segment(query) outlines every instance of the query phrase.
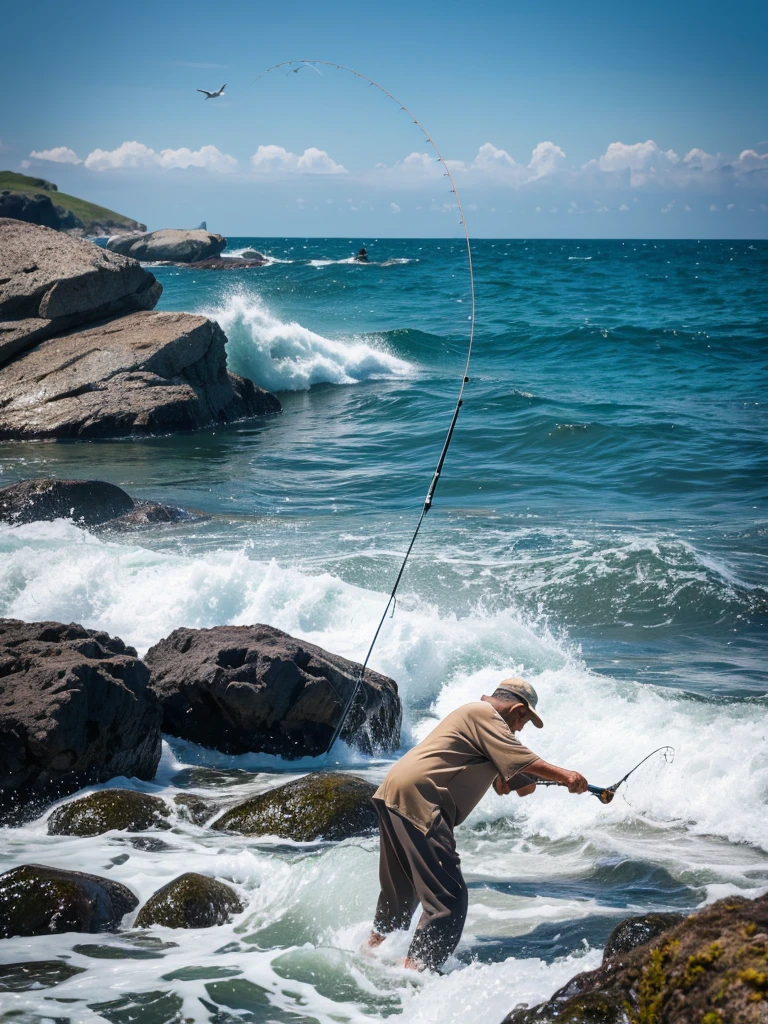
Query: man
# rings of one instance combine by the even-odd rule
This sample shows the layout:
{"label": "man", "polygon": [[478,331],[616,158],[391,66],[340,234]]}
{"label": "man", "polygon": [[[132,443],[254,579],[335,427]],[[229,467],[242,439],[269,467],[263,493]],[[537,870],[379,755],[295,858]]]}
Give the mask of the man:
{"label": "man", "polygon": [[536,778],[561,783],[573,793],[585,793],[588,782],[581,774],[548,764],[515,738],[529,720],[539,729],[544,725],[536,711],[537,693],[527,681],[517,677],[504,680],[492,694],[452,712],[421,742],[396,762],[373,797],[379,818],[380,838],[380,894],[368,948],[376,948],[391,931],[408,928],[415,908],[420,902],[423,910],[404,965],[410,968],[438,970],[458,945],[466,918],[468,897],[452,830],[465,819],[492,785],[499,796],[515,791],[522,797],[534,792]]}

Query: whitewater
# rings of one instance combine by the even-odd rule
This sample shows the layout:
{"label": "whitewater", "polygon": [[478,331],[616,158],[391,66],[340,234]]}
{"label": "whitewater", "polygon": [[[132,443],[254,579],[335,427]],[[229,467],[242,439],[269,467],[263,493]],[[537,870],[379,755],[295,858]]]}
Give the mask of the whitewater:
{"label": "whitewater", "polygon": [[[489,691],[502,676],[521,673],[537,687],[546,729],[528,738],[540,755],[609,785],[661,742],[675,747],[675,762],[638,774],[609,806],[547,788],[526,799],[488,795],[456,834],[471,901],[464,937],[444,976],[416,976],[397,967],[409,937],[392,935],[376,960],[359,955],[377,897],[377,839],[311,844],[220,836],[175,817],[164,849],[135,849],[123,832],[91,838],[48,837],[45,816],[18,829],[0,828],[0,870],[30,861],[110,875],[144,899],[184,870],[200,871],[235,885],[246,909],[226,927],[196,931],[123,929],[118,935],[69,935],[0,941],[2,961],[62,959],[83,971],[55,988],[0,994],[2,1011],[30,1021],[367,1022],[398,1014],[406,1022],[499,1022],[516,1004],[540,1002],[578,971],[597,965],[610,928],[631,912],[693,909],[733,892],[754,896],[768,889],[768,758],[765,411],[768,303],[760,284],[768,264],[768,246],[761,243],[480,242],[476,250],[479,303],[477,362],[441,489],[370,664],[397,680],[404,706],[403,750],[452,709]],[[133,532],[88,531],[68,520],[0,528],[0,616],[74,621],[118,635],[142,653],[176,627],[265,622],[356,661],[364,656],[425,493],[453,402],[466,330],[466,287],[459,241],[365,240],[374,266],[349,262],[359,240],[234,239],[232,250],[252,245],[272,257],[264,269],[222,273],[156,268],[165,289],[161,307],[207,313],[226,330],[229,367],[280,393],[282,416],[183,436],[78,445],[0,445],[1,483],[39,474],[109,479],[139,498],[156,498],[199,511],[200,519]],[[256,754],[231,757],[167,737],[154,781],[111,780],[167,798],[191,791],[229,804],[307,771],[330,766],[380,781],[391,762],[339,746],[330,757],[291,762]]]}

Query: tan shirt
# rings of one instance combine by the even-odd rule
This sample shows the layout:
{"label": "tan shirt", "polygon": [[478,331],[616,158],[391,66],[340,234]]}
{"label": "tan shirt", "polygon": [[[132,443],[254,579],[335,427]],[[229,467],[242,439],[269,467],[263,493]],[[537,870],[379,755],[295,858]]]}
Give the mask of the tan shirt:
{"label": "tan shirt", "polygon": [[539,758],[517,740],[503,719],[488,702],[478,701],[463,706],[451,713],[423,740],[393,765],[374,797],[427,833],[438,814],[442,814],[452,828],[464,821],[490,787],[497,775],[508,781]]}

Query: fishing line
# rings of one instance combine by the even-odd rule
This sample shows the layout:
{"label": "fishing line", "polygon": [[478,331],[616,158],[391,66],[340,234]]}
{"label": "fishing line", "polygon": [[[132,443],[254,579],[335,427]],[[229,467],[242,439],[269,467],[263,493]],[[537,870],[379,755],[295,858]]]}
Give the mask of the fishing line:
{"label": "fishing line", "polygon": [[[618,789],[644,764],[657,754],[661,753],[665,763],[673,763],[675,752],[673,747],[666,745],[658,748],[646,756],[617,782],[607,787],[602,787],[594,785],[588,785],[588,792],[597,797],[604,804],[609,804],[613,799]],[[565,783],[545,780],[535,782],[537,786],[565,786]]]}
{"label": "fishing line", "polygon": [[390,608],[396,604],[396,594],[409,558],[424,520],[432,505],[462,404],[465,387],[469,380],[468,374],[474,338],[475,322],[475,292],[471,244],[464,211],[454,179],[446,162],[431,135],[409,109],[389,91],[371,78],[355,70],[333,62],[321,60],[292,60],[278,63],[265,70],[254,80],[254,84],[270,72],[286,67],[298,72],[303,65],[319,71],[314,65],[324,66],[349,73],[379,90],[402,111],[407,114],[422,133],[434,151],[451,186],[450,191],[455,197],[466,242],[471,301],[469,340],[465,366],[455,407],[436,467],[421,512],[386,605],[354,684],[351,694],[345,704],[325,754],[330,754],[345,724],[363,680],[368,663]]}

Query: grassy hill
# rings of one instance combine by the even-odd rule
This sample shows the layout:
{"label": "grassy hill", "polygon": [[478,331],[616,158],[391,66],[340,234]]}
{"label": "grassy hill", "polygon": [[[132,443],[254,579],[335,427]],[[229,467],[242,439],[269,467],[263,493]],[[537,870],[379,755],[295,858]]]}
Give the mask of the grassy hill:
{"label": "grassy hill", "polygon": [[7,190],[28,195],[47,194],[54,205],[70,213],[79,220],[85,233],[95,233],[104,228],[119,228],[123,230],[145,230],[145,226],[130,218],[116,212],[71,195],[59,192],[56,185],[44,179],[29,176],[6,170],[0,172],[0,191]]}

